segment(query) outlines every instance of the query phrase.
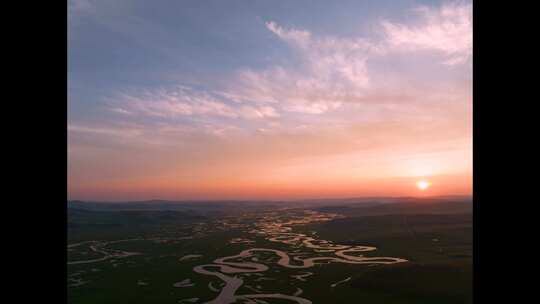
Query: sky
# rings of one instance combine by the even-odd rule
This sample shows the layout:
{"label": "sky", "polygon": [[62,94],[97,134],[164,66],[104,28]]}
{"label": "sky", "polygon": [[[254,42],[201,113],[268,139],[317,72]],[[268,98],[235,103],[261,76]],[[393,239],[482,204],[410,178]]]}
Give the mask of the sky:
{"label": "sky", "polygon": [[[378,196],[470,195],[472,191],[472,5],[470,1],[351,0],[335,1],[315,0],[279,1],[219,1],[69,0],[68,8],[68,199],[95,200],[198,199],[283,199]],[[416,186],[419,181],[426,181],[431,186],[423,191]]]}

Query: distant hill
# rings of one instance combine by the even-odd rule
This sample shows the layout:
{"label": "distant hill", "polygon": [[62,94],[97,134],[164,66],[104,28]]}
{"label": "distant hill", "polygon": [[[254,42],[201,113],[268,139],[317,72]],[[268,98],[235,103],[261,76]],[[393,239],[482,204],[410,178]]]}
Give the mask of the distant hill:
{"label": "distant hill", "polygon": [[74,201],[68,201],[67,206],[69,210],[73,209],[95,211],[172,211],[185,212],[186,214],[208,216],[219,216],[227,214],[234,214],[263,209],[274,208],[281,204],[277,202],[259,201],[172,201],[153,200],[149,201],[125,202],[96,202]]}
{"label": "distant hill", "polygon": [[343,204],[357,204],[374,203],[378,204],[397,203],[407,202],[430,201],[471,201],[473,197],[469,196],[454,195],[452,196],[443,196],[421,197],[363,197],[341,198],[308,199],[302,200],[298,200],[302,202],[313,203],[323,203],[332,204],[336,203]]}
{"label": "distant hill", "polygon": [[154,224],[158,225],[179,222],[190,222],[205,219],[204,216],[194,214],[186,212],[172,211],[147,211],[131,210],[109,211],[98,211],[72,208],[68,208],[68,228],[74,228],[84,226],[108,226],[141,225]]}
{"label": "distant hill", "polygon": [[344,214],[350,216],[368,216],[377,215],[400,214],[447,214],[468,213],[472,213],[473,205],[471,200],[425,199],[412,199],[408,198],[398,202],[373,204],[366,205],[360,204],[345,204],[333,206],[323,206],[316,209],[323,212],[330,212]]}
{"label": "distant hill", "polygon": [[400,203],[437,202],[471,202],[473,198],[466,196],[440,196],[436,197],[419,198],[411,197],[374,197],[352,198],[334,198],[314,199],[292,200],[194,200],[176,201],[158,200],[136,201],[112,202],[83,201],[77,200],[68,201],[68,208],[75,208],[79,209],[108,211],[119,210],[160,210],[183,211],[217,211],[225,209],[231,210],[238,209],[244,210],[279,207],[295,207],[349,205],[374,206],[376,205]]}

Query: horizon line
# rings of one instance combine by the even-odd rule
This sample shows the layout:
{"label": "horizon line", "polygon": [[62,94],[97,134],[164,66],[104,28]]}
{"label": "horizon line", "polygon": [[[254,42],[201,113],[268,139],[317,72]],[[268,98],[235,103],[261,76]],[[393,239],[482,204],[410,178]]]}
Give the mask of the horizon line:
{"label": "horizon line", "polygon": [[252,201],[267,202],[297,202],[323,200],[343,200],[364,199],[362,200],[371,199],[410,199],[408,198],[418,199],[453,198],[459,197],[462,198],[468,198],[472,199],[474,195],[460,194],[455,195],[444,195],[422,196],[368,196],[336,198],[337,197],[312,198],[290,199],[260,199],[256,198],[250,199],[177,199],[152,199],[130,200],[103,200],[81,199],[68,199],[67,203],[73,202],[94,203],[144,203],[155,202],[172,203],[195,202],[248,202]]}

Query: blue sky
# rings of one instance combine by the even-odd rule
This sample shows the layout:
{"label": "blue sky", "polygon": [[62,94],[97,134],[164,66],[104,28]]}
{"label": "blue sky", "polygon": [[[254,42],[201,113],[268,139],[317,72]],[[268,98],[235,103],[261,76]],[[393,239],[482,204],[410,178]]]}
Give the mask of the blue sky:
{"label": "blue sky", "polygon": [[[246,67],[263,68],[278,64],[295,64],[294,52],[267,30],[265,23],[271,21],[283,26],[306,29],[317,35],[330,35],[342,37],[369,36],[376,35],[373,24],[381,19],[404,20],[412,13],[407,11],[419,5],[433,3],[414,1],[312,1],[102,1],[80,0],[71,2],[84,4],[71,5],[69,20],[69,60],[70,102],[73,109],[70,113],[74,117],[87,117],[88,111],[94,109],[104,96],[126,87],[150,87],[181,83],[208,86],[238,69]],[[84,113],[78,113],[79,107]]]}
{"label": "blue sky", "polygon": [[[472,46],[471,3],[465,1],[126,1],[70,0],[68,11],[68,67],[69,177],[73,195],[77,197],[93,196],[107,198],[132,197],[120,190],[106,189],[99,185],[121,183],[128,174],[135,185],[147,183],[155,185],[146,195],[155,196],[164,184],[187,190],[173,197],[204,197],[213,184],[207,182],[223,175],[205,169],[205,160],[214,159],[218,162],[243,165],[243,154],[258,153],[276,168],[284,165],[284,159],[301,160],[320,155],[329,158],[356,155],[360,158],[371,149],[384,149],[382,134],[388,138],[403,138],[403,146],[427,147],[410,153],[416,155],[431,153],[435,146],[445,146],[451,158],[459,158],[454,153],[470,158],[471,54]],[[270,149],[257,150],[265,145],[290,147],[291,152],[279,157]],[[177,174],[178,170],[196,172],[198,182],[182,180]],[[438,167],[447,168],[429,172],[441,175],[451,172],[448,159],[441,159]],[[426,123],[427,132],[416,134],[418,122]],[[142,151],[139,158],[121,157],[132,151]],[[207,151],[232,149],[229,154],[215,155]],[[460,174],[470,171],[468,163],[456,169]],[[406,175],[402,170],[391,175],[390,168],[385,178]],[[148,172],[156,178],[147,182]],[[357,177],[360,181],[374,174]],[[338,174],[335,181],[346,178]]]}

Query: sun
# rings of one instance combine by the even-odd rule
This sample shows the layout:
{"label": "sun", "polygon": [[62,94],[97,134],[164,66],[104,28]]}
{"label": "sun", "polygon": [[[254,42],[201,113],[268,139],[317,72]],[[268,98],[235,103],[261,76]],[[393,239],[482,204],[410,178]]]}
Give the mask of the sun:
{"label": "sun", "polygon": [[424,180],[421,180],[416,183],[417,188],[423,191],[429,188],[431,184],[428,182]]}

